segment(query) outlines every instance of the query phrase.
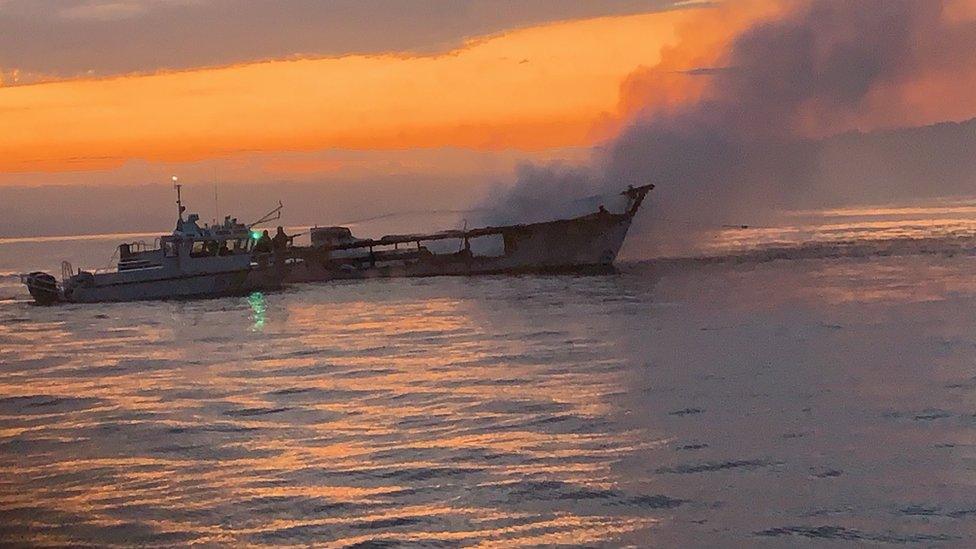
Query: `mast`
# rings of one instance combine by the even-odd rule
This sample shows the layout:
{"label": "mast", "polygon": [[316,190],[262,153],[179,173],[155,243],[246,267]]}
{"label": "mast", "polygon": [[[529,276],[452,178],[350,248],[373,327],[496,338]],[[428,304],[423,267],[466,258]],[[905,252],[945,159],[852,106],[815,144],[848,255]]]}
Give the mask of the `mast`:
{"label": "mast", "polygon": [[178,177],[174,174],[171,179],[177,194],[178,218],[176,227],[176,231],[182,231],[184,222],[182,215],[186,208],[182,205],[181,194],[181,189],[182,185],[178,184]]}
{"label": "mast", "polygon": [[178,177],[174,175],[172,179],[177,195],[178,215],[179,221],[183,221],[182,215],[186,208],[182,205],[181,196],[181,189],[182,185],[178,184]]}
{"label": "mast", "polygon": [[217,221],[220,217],[218,197],[218,186],[216,176],[216,166],[213,169],[213,177],[212,177],[214,193],[214,212],[213,225],[216,226],[217,225]]}

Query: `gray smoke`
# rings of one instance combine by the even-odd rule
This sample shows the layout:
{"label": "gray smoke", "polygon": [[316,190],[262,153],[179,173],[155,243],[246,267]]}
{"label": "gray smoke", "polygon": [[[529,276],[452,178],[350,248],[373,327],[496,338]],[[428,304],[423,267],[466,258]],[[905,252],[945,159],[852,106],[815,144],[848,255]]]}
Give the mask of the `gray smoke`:
{"label": "gray smoke", "polygon": [[[516,185],[506,194],[493,196],[493,222],[535,220],[557,216],[573,197],[616,191],[630,185],[655,183],[651,215],[645,215],[642,225],[673,236],[688,233],[691,226],[712,227],[725,223],[759,223],[780,209],[842,203],[852,200],[893,200],[917,193],[927,182],[909,182],[905,177],[924,177],[926,165],[939,172],[944,179],[927,186],[926,195],[973,190],[973,172],[950,173],[939,167],[948,159],[926,143],[932,132],[886,132],[832,136],[849,119],[865,111],[870,93],[880,86],[898,84],[931,66],[969,68],[976,60],[976,29],[971,23],[948,23],[943,0],[813,0],[801,3],[784,18],[755,25],[736,38],[720,70],[689,71],[688,78],[709,78],[709,92],[701,102],[662,114],[640,116],[595,156],[588,167],[526,167],[519,171]],[[909,155],[890,159],[893,164],[917,167],[887,184],[861,188],[847,173],[865,174],[856,156],[843,147],[870,155],[870,165],[888,166],[883,154]],[[969,164],[976,145],[976,133],[970,124],[961,135],[957,126],[946,127],[955,150],[970,150],[961,160]]]}

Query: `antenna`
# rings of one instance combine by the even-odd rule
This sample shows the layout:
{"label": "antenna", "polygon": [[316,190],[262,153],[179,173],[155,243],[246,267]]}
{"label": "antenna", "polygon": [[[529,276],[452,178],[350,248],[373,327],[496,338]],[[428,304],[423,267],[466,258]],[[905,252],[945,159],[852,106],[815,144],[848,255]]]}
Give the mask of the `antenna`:
{"label": "antenna", "polygon": [[182,185],[178,183],[178,178],[175,174],[171,177],[174,187],[177,193],[178,216],[180,221],[183,221],[182,215],[186,208],[182,205],[181,196],[181,189]]}
{"label": "antenna", "polygon": [[271,221],[278,220],[281,218],[281,212],[283,208],[282,202],[278,201],[278,206],[263,216],[258,220],[248,225],[248,228],[251,228],[257,225]]}
{"label": "antenna", "polygon": [[218,186],[216,172],[216,167],[213,167],[212,172],[212,178],[214,189],[214,218],[213,223],[215,227],[217,224],[217,220],[220,219],[220,215],[218,197]]}

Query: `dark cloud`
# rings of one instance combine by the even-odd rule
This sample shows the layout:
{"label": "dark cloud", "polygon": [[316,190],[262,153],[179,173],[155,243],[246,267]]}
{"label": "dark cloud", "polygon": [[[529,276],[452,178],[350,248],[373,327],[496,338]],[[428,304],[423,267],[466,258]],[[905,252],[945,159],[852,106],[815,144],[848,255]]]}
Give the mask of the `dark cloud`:
{"label": "dark cloud", "polygon": [[461,44],[465,38],[553,20],[661,10],[673,5],[675,0],[282,0],[278,1],[225,0],[0,0],[0,69],[18,69],[24,74],[71,76],[89,73],[99,75],[225,64],[298,55],[334,55],[356,53],[441,51]]}

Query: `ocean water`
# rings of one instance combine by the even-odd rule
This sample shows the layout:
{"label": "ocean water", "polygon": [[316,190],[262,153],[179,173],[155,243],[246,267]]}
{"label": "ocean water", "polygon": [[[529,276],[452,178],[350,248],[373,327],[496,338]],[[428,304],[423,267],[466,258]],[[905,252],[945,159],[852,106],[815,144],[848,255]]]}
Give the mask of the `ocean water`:
{"label": "ocean water", "polygon": [[976,222],[902,213],[822,221],[817,225],[723,231],[691,258],[623,263],[619,274],[607,276],[535,276],[382,280],[302,285],[263,295],[202,301],[33,307],[11,273],[107,256],[114,239],[0,241],[0,398],[0,543],[42,546],[313,545],[343,547],[454,546],[824,547],[865,545],[972,547],[976,541]]}

